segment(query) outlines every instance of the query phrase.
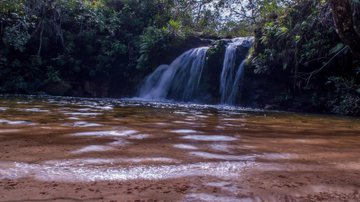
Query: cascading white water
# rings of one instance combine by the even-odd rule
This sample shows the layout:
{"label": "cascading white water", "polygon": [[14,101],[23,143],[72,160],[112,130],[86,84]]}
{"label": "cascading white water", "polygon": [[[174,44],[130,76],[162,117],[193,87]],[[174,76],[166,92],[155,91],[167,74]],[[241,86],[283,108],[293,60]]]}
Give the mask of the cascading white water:
{"label": "cascading white water", "polygon": [[140,89],[139,93],[139,97],[148,100],[160,100],[170,98],[178,100],[189,101],[193,99],[198,91],[204,68],[205,64],[206,54],[208,47],[201,47],[199,48],[192,49],[184,53],[173,61],[170,65],[162,65],[157,68],[154,72],[145,79]]}
{"label": "cascading white water", "polygon": [[[138,97],[147,100],[159,100],[170,99],[184,101],[196,101],[208,99],[209,87],[209,83],[213,84],[219,81],[210,74],[215,71],[207,69],[204,72],[208,47],[202,47],[189,50],[178,57],[169,65],[161,65],[151,74],[144,80],[138,93]],[[231,105],[235,104],[240,92],[239,88],[243,82],[245,62],[245,58],[250,47],[253,41],[252,37],[233,38],[228,45],[227,45],[220,78],[220,103]]]}
{"label": "cascading white water", "polygon": [[237,71],[235,78],[235,80],[232,86],[231,92],[228,98],[228,104],[235,104],[236,99],[239,92],[239,85],[241,80],[243,80],[245,64],[245,60],[243,60],[240,65]]}
{"label": "cascading white water", "polygon": [[243,46],[247,48],[250,48],[253,38],[251,37],[242,37],[233,39],[227,46],[225,54],[225,59],[224,59],[222,71],[220,79],[220,86],[221,104],[228,104],[232,105],[235,104],[236,100],[239,90],[239,86],[241,79],[243,75],[245,63],[244,64],[245,57],[241,59],[241,64],[237,67],[236,63],[238,59],[237,57],[237,50],[239,46]]}

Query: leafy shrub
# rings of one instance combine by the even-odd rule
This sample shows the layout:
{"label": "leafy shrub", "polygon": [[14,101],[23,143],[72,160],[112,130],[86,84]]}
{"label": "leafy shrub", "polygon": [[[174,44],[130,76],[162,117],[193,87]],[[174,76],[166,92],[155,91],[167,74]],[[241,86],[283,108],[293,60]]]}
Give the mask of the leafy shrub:
{"label": "leafy shrub", "polygon": [[349,80],[342,77],[330,77],[328,82],[326,84],[334,86],[335,91],[332,95],[332,99],[328,101],[328,104],[332,111],[333,112],[338,114],[351,115],[356,116],[360,115],[360,85],[355,83],[354,79]]}
{"label": "leafy shrub", "polygon": [[148,65],[149,59],[161,50],[165,48],[169,40],[169,34],[168,30],[164,29],[159,29],[152,26],[146,28],[144,32],[140,37],[138,47],[139,45],[139,52],[140,56],[137,60],[137,68],[139,69],[144,68]]}

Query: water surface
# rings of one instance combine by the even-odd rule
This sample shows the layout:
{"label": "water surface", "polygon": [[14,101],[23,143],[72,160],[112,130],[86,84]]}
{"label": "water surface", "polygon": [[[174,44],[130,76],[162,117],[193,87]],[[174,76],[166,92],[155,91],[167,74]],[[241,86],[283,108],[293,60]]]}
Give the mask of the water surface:
{"label": "water surface", "polygon": [[[97,200],[115,200],[158,199],[188,201],[284,201],[288,199],[299,201],[324,200],[344,201],[360,201],[360,121],[354,118],[262,111],[223,106],[145,102],[129,100],[103,99],[85,99],[57,97],[11,96],[0,96],[0,201],[38,199],[76,200],[80,199]],[[66,192],[70,198],[60,198]],[[54,183],[56,188],[46,188]]]}

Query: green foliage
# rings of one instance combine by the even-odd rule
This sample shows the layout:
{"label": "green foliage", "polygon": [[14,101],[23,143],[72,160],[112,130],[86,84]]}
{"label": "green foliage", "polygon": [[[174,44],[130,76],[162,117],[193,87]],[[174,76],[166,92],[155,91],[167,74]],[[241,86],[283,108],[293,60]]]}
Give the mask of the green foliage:
{"label": "green foliage", "polygon": [[[318,61],[318,58],[322,58],[323,60],[330,59],[333,54],[343,48],[343,45],[339,42],[338,46],[332,47],[333,41],[339,41],[332,23],[328,24],[321,21],[324,14],[322,11],[328,7],[327,3],[323,3],[316,1],[302,1],[289,7],[288,6],[287,11],[275,9],[277,18],[268,17],[261,28],[257,31],[261,34],[257,42],[258,43],[256,53],[253,59],[253,65],[256,73],[260,74],[284,71],[288,73],[297,73],[302,71],[302,69],[307,70],[309,63]],[[298,77],[298,75],[291,75],[294,77]],[[294,68],[298,68],[295,72]],[[288,69],[290,67],[293,69]]]}
{"label": "green foliage", "polygon": [[3,41],[6,46],[8,46],[12,47],[16,50],[23,52],[25,48],[25,46],[28,42],[30,39],[30,34],[25,30],[20,28],[14,27],[6,27],[4,31],[3,37]]}
{"label": "green foliage", "polygon": [[172,33],[174,35],[178,35],[177,33],[180,31],[181,25],[179,21],[174,21],[176,20],[171,19],[168,24],[169,24],[168,28],[171,34]]}
{"label": "green foliage", "polygon": [[328,103],[332,110],[332,112],[340,114],[358,116],[360,115],[360,85],[356,83],[354,79],[350,80],[342,77],[330,77],[328,82],[326,83],[329,85],[334,86],[334,93],[332,94],[332,98]]}
{"label": "green foliage", "polygon": [[216,41],[209,49],[207,52],[208,59],[209,58],[210,58],[217,55],[222,55],[225,50],[226,45],[224,41]]}
{"label": "green foliage", "polygon": [[[150,59],[155,54],[164,49],[165,49],[167,44],[169,40],[169,34],[168,30],[164,29],[160,29],[150,26],[151,27],[147,27],[143,34],[140,36],[139,43],[139,52],[140,56],[137,60],[138,63],[137,68],[141,69],[146,67],[147,63]],[[174,23],[176,22],[174,21],[169,21]]]}
{"label": "green foliage", "polygon": [[[271,72],[267,62],[268,56],[262,53],[261,53],[257,55],[253,58],[251,62],[254,67],[254,73],[257,74],[270,74]],[[271,53],[270,54],[271,56]]]}
{"label": "green foliage", "polygon": [[346,46],[342,43],[338,43],[336,46],[329,50],[329,53],[330,55],[338,53],[339,51],[345,47]]}
{"label": "green foliage", "polygon": [[47,79],[45,81],[46,83],[59,82],[61,81],[59,73],[59,71],[54,68],[55,67],[49,66],[47,70]]}
{"label": "green foliage", "polygon": [[[86,81],[101,82],[115,76],[122,78],[138,73],[135,67],[146,63],[151,53],[162,48],[168,40],[167,36],[170,29],[175,33],[180,33],[180,21],[171,20],[171,3],[161,0],[137,1],[95,0],[63,0],[47,1],[1,0],[0,15],[1,22],[0,31],[0,85],[0,92],[29,92],[40,91],[51,83],[71,82],[74,88],[81,88]],[[162,30],[162,28],[170,25],[169,30]]]}
{"label": "green foliage", "polygon": [[303,1],[298,1],[275,8],[273,4],[263,7],[261,14],[263,21],[257,24],[254,51],[252,54],[251,62],[254,73],[262,75],[270,75],[277,80],[281,80],[287,86],[294,97],[293,105],[302,98],[303,95],[313,95],[312,100],[313,107],[319,109],[326,109],[335,113],[349,115],[360,115],[360,109],[359,97],[360,87],[359,66],[357,61],[352,64],[348,49],[340,39],[336,31],[329,5],[327,1],[314,1],[307,0]]}
{"label": "green foliage", "polygon": [[[214,38],[223,37],[250,36],[255,32],[255,44],[251,51],[250,62],[256,74],[270,75],[279,80],[285,80],[292,89],[286,89],[286,95],[290,92],[313,91],[308,94],[314,96],[314,102],[328,98],[316,90],[323,91],[326,80],[330,80],[327,87],[333,88],[334,96],[328,104],[333,112],[347,114],[358,114],[358,104],[360,65],[359,61],[349,62],[347,48],[337,35],[328,3],[323,0],[254,0],[250,1],[234,0],[209,1],[171,0],[54,0],[50,1],[34,0],[1,0],[0,5],[0,92],[23,93],[31,93],[46,90],[53,93],[65,94],[71,91],[81,91],[90,86],[100,86],[104,84],[116,86],[134,86],[143,76],[154,68],[161,53],[166,52],[170,45],[194,36]],[[218,77],[219,72],[212,70],[220,68],[225,45],[220,42],[209,49],[207,61],[212,67],[211,78]],[[220,90],[214,88],[210,90],[216,93]],[[287,102],[292,99],[281,99]],[[329,68],[328,73],[322,73]],[[207,83],[213,82],[208,78]],[[343,66],[348,68],[338,68]]]}

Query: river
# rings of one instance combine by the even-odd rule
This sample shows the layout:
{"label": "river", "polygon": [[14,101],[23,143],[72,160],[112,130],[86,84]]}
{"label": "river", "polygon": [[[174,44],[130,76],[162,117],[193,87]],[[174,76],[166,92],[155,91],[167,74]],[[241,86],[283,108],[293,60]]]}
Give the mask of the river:
{"label": "river", "polygon": [[0,201],[52,200],[63,201],[134,201],[138,200],[151,201],[163,200],[168,201],[346,201],[360,201],[360,120],[355,118],[256,110],[225,106],[174,103],[111,99],[85,99],[66,97],[26,96],[10,96],[2,95],[0,99]]}

